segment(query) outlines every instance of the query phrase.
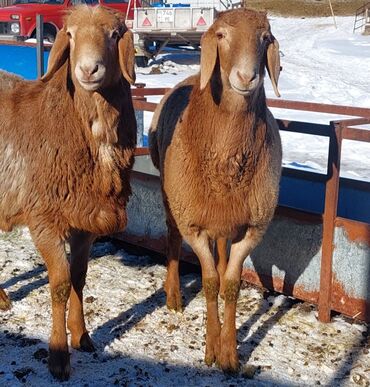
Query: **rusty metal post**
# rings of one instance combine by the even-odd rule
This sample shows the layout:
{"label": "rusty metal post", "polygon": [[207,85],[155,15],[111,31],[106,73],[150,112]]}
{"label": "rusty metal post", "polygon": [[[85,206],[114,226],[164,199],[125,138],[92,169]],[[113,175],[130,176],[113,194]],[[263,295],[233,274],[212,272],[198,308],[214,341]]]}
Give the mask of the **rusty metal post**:
{"label": "rusty metal post", "polygon": [[328,169],[325,198],[325,205],[323,221],[323,233],[320,284],[318,314],[319,320],[323,322],[330,322],[331,314],[332,272],[332,262],[334,247],[333,243],[334,241],[335,221],[337,216],[337,210],[339,191],[340,163],[341,158],[342,136],[342,125],[337,122],[330,122],[331,130],[329,144]]}

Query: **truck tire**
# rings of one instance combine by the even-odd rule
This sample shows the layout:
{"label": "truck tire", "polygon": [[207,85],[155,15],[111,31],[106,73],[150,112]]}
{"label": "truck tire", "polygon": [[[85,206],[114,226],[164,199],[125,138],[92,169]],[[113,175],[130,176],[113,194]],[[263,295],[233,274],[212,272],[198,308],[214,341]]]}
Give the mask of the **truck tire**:
{"label": "truck tire", "polygon": [[50,42],[50,43],[54,43],[57,31],[56,33],[56,31],[54,27],[49,25],[44,25],[44,40],[46,40]]}
{"label": "truck tire", "polygon": [[[44,36],[44,40],[46,40],[51,43],[54,43],[57,32],[55,27],[52,25],[48,24],[44,24],[44,30],[43,32]],[[34,30],[31,36],[31,38],[36,38],[36,30]]]}
{"label": "truck tire", "polygon": [[44,33],[44,40],[46,40],[51,43],[54,43],[55,39],[55,35],[48,33]]}

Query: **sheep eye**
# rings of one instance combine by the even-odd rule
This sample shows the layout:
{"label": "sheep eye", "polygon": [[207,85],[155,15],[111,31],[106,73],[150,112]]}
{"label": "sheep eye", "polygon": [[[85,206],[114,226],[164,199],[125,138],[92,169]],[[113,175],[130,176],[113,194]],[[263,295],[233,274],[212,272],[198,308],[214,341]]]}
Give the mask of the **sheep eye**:
{"label": "sheep eye", "polygon": [[271,38],[271,36],[268,32],[264,32],[261,37],[264,42],[268,42]]}
{"label": "sheep eye", "polygon": [[216,33],[216,36],[218,40],[220,40],[224,38],[225,38],[225,34],[221,32],[217,32],[219,33]]}

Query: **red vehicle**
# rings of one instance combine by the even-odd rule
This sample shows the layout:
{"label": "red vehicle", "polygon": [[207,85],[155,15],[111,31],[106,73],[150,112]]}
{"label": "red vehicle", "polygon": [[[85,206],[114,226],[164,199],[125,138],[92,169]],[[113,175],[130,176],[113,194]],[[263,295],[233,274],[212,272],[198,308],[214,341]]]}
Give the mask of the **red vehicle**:
{"label": "red vehicle", "polygon": [[134,5],[136,2],[136,7],[141,7],[140,0],[47,0],[16,0],[12,6],[0,8],[0,40],[23,40],[36,37],[36,15],[39,14],[43,16],[44,30],[44,36],[46,40],[53,42],[58,30],[62,28],[64,12],[70,7],[80,4],[95,5],[99,4],[110,7],[127,14],[127,20],[133,20],[134,14]]}

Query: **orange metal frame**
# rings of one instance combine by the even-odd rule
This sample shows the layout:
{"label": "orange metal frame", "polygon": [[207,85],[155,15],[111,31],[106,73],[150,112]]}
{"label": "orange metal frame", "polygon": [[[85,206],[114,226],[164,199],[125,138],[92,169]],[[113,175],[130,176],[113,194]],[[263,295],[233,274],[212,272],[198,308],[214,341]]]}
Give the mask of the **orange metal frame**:
{"label": "orange metal frame", "polygon": [[[322,217],[323,229],[322,251],[320,281],[320,287],[318,301],[319,321],[330,322],[331,312],[333,308],[333,294],[332,290],[333,280],[332,262],[334,247],[333,243],[335,227],[339,225],[345,227],[351,239],[360,240],[370,246],[370,225],[348,219],[337,218],[337,213],[340,177],[341,148],[343,139],[370,142],[370,130],[354,127],[370,123],[370,109],[346,106],[341,106],[293,101],[268,99],[268,106],[272,107],[352,116],[362,118],[349,119],[330,122],[329,130],[327,125],[323,126],[318,125],[314,126],[290,121],[278,120],[280,130],[284,130],[329,137],[328,165],[326,178],[325,201],[324,213]],[[163,88],[141,88],[133,90],[134,107],[138,110],[154,111],[157,105],[146,101],[146,96],[162,95],[171,89]],[[296,215],[300,213],[304,215],[305,219],[309,219],[310,215],[302,211],[285,209],[280,207],[276,212],[284,212]],[[138,148],[135,154],[140,155],[149,154],[148,148]],[[366,318],[366,309],[361,317]],[[316,220],[321,216],[312,215]]]}
{"label": "orange metal frame", "polygon": [[[329,322],[331,313],[331,302],[333,277],[332,274],[332,260],[334,248],[333,242],[336,223],[339,219],[337,216],[340,176],[340,169],[342,142],[345,139],[370,142],[370,131],[352,127],[357,125],[370,124],[370,118],[360,118],[331,122],[330,126],[331,130],[330,136],[328,162],[328,169],[325,198],[325,207],[323,221],[323,233],[322,252],[319,305],[319,320],[325,322]],[[357,222],[346,219],[347,224],[356,224]]]}

